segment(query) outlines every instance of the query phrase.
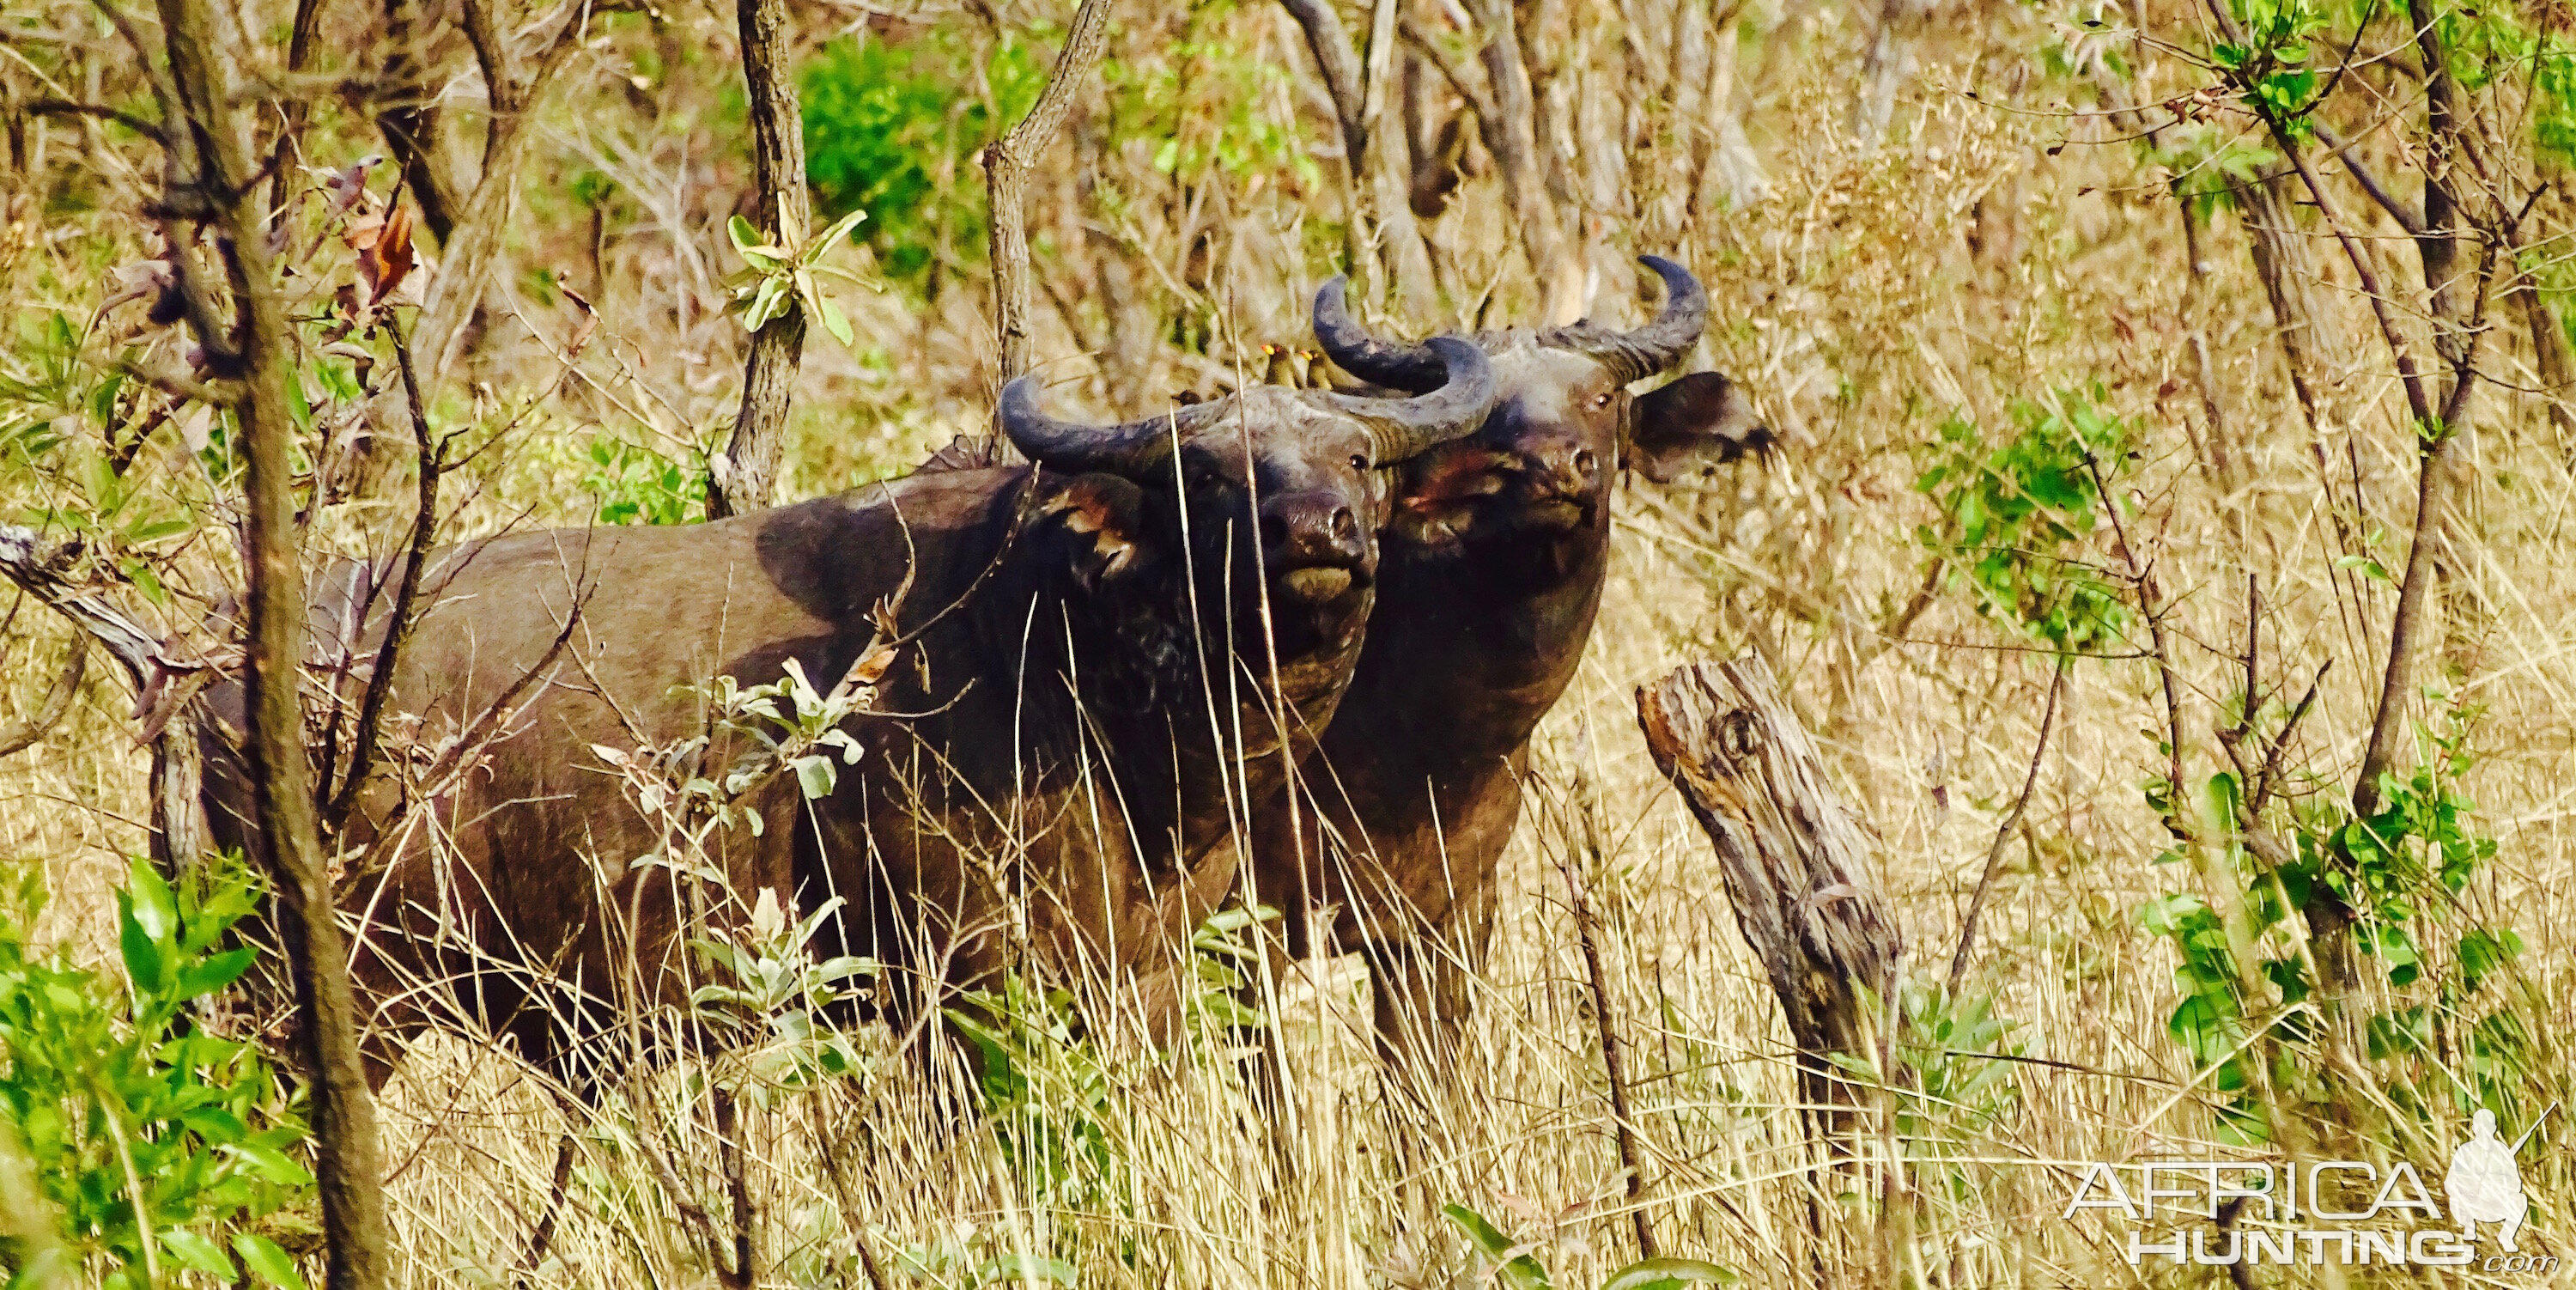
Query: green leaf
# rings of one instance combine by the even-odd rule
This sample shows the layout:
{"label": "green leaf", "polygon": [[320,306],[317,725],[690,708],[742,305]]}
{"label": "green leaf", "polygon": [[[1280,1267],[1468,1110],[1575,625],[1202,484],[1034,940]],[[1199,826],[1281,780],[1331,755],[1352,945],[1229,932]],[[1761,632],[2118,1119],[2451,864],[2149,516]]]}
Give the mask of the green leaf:
{"label": "green leaf", "polygon": [[178,921],[175,902],[169,886],[147,860],[137,859],[130,865],[128,889],[132,899],[134,917],[144,932],[156,941],[168,941],[176,930]]}
{"label": "green leaf", "polygon": [[116,399],[122,388],[125,379],[122,373],[113,373],[100,383],[91,395],[90,410],[93,417],[104,429],[112,431],[118,427],[118,421],[114,414]]}
{"label": "green leaf", "polygon": [[289,409],[290,419],[299,433],[310,433],[313,420],[313,409],[299,375],[289,372],[284,383],[289,399]]}
{"label": "green leaf", "polygon": [[1441,1213],[1462,1229],[1488,1259],[1498,1265],[1500,1279],[1515,1290],[1552,1290],[1548,1270],[1527,1252],[1514,1253],[1519,1247],[1478,1213],[1461,1205],[1451,1204],[1442,1207]]}
{"label": "green leaf", "polygon": [[163,982],[164,961],[159,944],[146,930],[135,912],[135,902],[129,893],[119,893],[120,919],[119,947],[122,960],[134,990],[139,995],[157,994]]}
{"label": "green leaf", "polygon": [[212,1239],[184,1229],[171,1229],[160,1233],[162,1243],[180,1263],[191,1270],[218,1278],[229,1284],[237,1278],[238,1273],[232,1261]]}
{"label": "green leaf", "polygon": [[135,544],[144,544],[187,533],[194,525],[187,519],[167,519],[155,521],[138,519],[124,534],[126,541]]}
{"label": "green leaf", "polygon": [[808,257],[809,263],[845,243],[858,225],[867,218],[865,209],[851,211],[833,223],[808,247]]}
{"label": "green leaf", "polygon": [[233,1143],[225,1147],[268,1181],[291,1187],[304,1187],[313,1185],[313,1175],[275,1148],[257,1143]]}
{"label": "green leaf", "polygon": [[233,1246],[245,1265],[263,1281],[282,1290],[306,1290],[306,1285],[291,1258],[273,1242],[264,1237],[249,1233],[235,1235]]}
{"label": "green leaf", "polygon": [[1602,1290],[1677,1290],[1690,1285],[1734,1285],[1742,1280],[1740,1274],[1719,1265],[1695,1259],[1665,1257],[1642,1260],[1619,1270],[1603,1285]]}
{"label": "green leaf", "polygon": [[255,960],[257,952],[254,947],[242,947],[192,963],[181,972],[175,993],[178,1000],[192,1000],[223,989],[239,978]]}
{"label": "green leaf", "polygon": [[744,325],[748,330],[757,331],[769,321],[784,314],[792,297],[792,280],[784,274],[765,278],[755,294],[752,305],[746,315]]}
{"label": "green leaf", "polygon": [[87,478],[86,487],[91,503],[103,518],[121,508],[125,497],[124,483],[105,456],[90,456],[85,462]]}
{"label": "green leaf", "polygon": [[828,298],[819,300],[819,312],[826,330],[840,343],[845,346],[853,343],[854,331],[840,308]]}
{"label": "green leaf", "polygon": [[831,758],[824,756],[811,755],[795,759],[794,765],[801,791],[808,800],[820,800],[830,795],[836,783],[836,769]]}
{"label": "green leaf", "polygon": [[724,221],[724,236],[734,241],[734,252],[742,256],[742,261],[763,273],[771,273],[779,268],[786,268],[786,247],[774,247],[760,239],[760,229],[755,229],[750,220],[735,216]]}

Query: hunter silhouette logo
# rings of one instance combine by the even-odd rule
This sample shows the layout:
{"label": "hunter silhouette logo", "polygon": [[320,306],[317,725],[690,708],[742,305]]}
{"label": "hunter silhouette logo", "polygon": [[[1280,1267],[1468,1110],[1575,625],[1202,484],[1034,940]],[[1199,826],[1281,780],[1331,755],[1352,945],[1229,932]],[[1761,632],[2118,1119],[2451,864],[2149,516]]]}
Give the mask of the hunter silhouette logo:
{"label": "hunter silhouette logo", "polygon": [[2517,1252],[2516,1235],[2528,1214],[2529,1200],[2522,1186],[2514,1151],[2521,1143],[2507,1144],[2498,1137],[2494,1112],[2481,1108],[2474,1113],[2471,1139],[2456,1149],[2444,1181],[2446,1198],[2464,1239],[2479,1240],[2478,1226],[2489,1223],[2497,1225],[2496,1237],[2506,1253]]}
{"label": "hunter silhouette logo", "polygon": [[2358,1267],[2474,1267],[2485,1273],[2553,1275],[2561,1262],[2556,1254],[2522,1252],[2519,1244],[2533,1209],[2516,1161],[2519,1152],[2556,1107],[2554,1103],[2513,1142],[2500,1138],[2495,1113],[2479,1108],[2440,1181],[2448,1206],[2438,1202],[2414,1163],[2404,1160],[2157,1159],[2087,1164],[2060,1219],[2071,1220],[2092,1211],[2113,1211],[2133,1227],[2113,1232],[2132,1268],[2154,1260],[2178,1266],[2340,1265]]}

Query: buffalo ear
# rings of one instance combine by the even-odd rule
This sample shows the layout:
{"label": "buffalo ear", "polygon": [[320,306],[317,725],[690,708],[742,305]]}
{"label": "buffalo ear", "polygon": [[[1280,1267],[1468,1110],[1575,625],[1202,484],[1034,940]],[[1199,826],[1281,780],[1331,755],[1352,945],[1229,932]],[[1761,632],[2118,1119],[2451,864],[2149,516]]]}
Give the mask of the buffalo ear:
{"label": "buffalo ear", "polygon": [[1137,576],[1153,562],[1156,553],[1145,533],[1145,493],[1139,485],[1121,476],[1090,472],[1062,481],[1037,505],[1036,526],[1052,540],[1073,580],[1088,592]]}
{"label": "buffalo ear", "polygon": [[1707,473],[1719,466],[1768,449],[1775,440],[1739,387],[1720,373],[1691,373],[1632,400],[1630,433],[1621,464],[1657,483],[1667,483],[1693,472]]}

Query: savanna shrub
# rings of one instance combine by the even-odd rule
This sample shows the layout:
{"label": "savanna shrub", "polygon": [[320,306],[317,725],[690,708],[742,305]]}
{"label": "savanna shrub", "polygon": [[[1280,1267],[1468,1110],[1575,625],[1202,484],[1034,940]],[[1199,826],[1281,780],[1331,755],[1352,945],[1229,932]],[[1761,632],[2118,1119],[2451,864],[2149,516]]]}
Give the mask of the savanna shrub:
{"label": "savanna shrub", "polygon": [[[254,908],[258,896],[237,866],[200,868],[174,887],[139,860],[117,902],[122,976],[77,965],[62,948],[38,949],[29,932],[46,899],[41,870],[31,865],[0,900],[0,1121],[34,1165],[42,1211],[55,1225],[58,1254],[111,1290],[142,1290],[183,1270],[229,1285],[248,1281],[301,1290],[304,1282],[274,1236],[312,1232],[297,1211],[307,1208],[314,1179],[295,1158],[307,1134],[296,1107],[253,1043],[206,1032],[193,1005],[236,981],[255,963],[256,949],[226,946],[230,929]],[[0,1265],[26,1278],[39,1272],[9,1238],[0,1238]]]}
{"label": "savanna shrub", "polygon": [[[863,209],[869,217],[858,229],[886,273],[900,279],[917,279],[944,253],[972,260],[984,254],[985,222],[982,178],[971,159],[1002,127],[1026,114],[1046,81],[1047,65],[1032,46],[1033,34],[1006,35],[977,73],[977,45],[964,33],[941,26],[895,43],[866,35],[843,38],[826,45],[799,75],[809,182],[822,210],[832,216]],[[990,99],[960,96],[958,85],[989,83]]]}

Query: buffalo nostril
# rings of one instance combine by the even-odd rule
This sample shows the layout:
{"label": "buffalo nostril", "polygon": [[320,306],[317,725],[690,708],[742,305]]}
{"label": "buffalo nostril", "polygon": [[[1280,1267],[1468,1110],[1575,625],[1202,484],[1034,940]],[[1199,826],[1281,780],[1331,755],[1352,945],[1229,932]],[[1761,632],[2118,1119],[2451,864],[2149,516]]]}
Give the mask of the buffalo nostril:
{"label": "buffalo nostril", "polygon": [[1263,540],[1268,546],[1276,547],[1284,545],[1288,540],[1290,529],[1286,519],[1276,514],[1272,514],[1261,517],[1260,527]]}
{"label": "buffalo nostril", "polygon": [[1589,477],[1597,470],[1598,459],[1595,453],[1588,448],[1577,451],[1573,460],[1574,469],[1580,475]]}
{"label": "buffalo nostril", "polygon": [[1357,536],[1358,527],[1355,516],[1349,507],[1345,506],[1335,508],[1330,518],[1330,530],[1333,537],[1340,541],[1349,541]]}

